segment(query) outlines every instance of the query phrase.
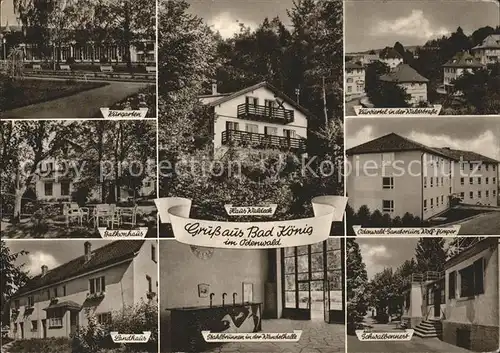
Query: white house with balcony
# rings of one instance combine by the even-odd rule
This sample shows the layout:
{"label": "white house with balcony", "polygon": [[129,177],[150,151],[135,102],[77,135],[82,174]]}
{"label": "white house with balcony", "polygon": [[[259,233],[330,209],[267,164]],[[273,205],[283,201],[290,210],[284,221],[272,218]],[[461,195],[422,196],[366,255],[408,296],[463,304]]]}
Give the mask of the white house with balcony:
{"label": "white house with balcony", "polygon": [[471,73],[475,70],[483,68],[485,65],[481,63],[481,61],[470,54],[464,51],[456,54],[455,56],[443,65],[444,74],[443,77],[443,81],[444,87],[446,92],[453,93],[458,93],[454,88],[454,81],[460,77],[466,72]]}
{"label": "white house with balcony", "polygon": [[481,44],[472,48],[472,51],[475,57],[484,65],[496,63],[500,62],[500,34],[492,34],[485,38]]}
{"label": "white house with balcony", "polygon": [[112,323],[113,315],[124,308],[142,301],[157,300],[158,284],[158,253],[156,240],[122,240],[109,243],[92,251],[92,244],[87,241],[83,244],[82,255],[53,269],[42,266],[42,273],[30,279],[10,300],[10,322],[9,337],[16,339],[25,339],[55,337],[69,337],[78,327],[88,325],[88,313],[95,315],[100,324]]}
{"label": "white house with balcony", "polygon": [[350,61],[345,63],[345,78],[346,82],[345,87],[345,94],[347,100],[353,97],[359,97],[365,95],[365,69],[363,65]]}
{"label": "white house with balcony", "polygon": [[215,151],[228,146],[238,146],[258,148],[269,148],[299,152],[305,151],[306,146],[308,119],[310,113],[298,103],[267,82],[262,82],[233,93],[218,93],[216,84],[212,84],[212,94],[200,96],[200,101],[213,108],[213,140]]}

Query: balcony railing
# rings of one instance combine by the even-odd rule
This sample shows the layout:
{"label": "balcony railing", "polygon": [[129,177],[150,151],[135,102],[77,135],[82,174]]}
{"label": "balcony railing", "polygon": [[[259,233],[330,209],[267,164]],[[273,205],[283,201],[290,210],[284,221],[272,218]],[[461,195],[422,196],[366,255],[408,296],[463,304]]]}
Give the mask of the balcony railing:
{"label": "balcony railing", "polygon": [[443,271],[439,272],[433,271],[426,271],[428,272],[420,273],[414,273],[404,279],[404,283],[405,285],[409,285],[412,283],[422,283],[436,281],[441,279],[445,277],[445,272]]}
{"label": "balcony railing", "polygon": [[305,139],[284,137],[249,132],[236,130],[228,130],[222,132],[222,145],[235,145],[243,147],[266,148],[274,148],[282,150],[305,151]]}
{"label": "balcony railing", "polygon": [[261,121],[276,123],[281,124],[286,124],[290,123],[294,121],[294,111],[281,108],[266,106],[249,104],[245,103],[238,105],[237,111],[237,117],[243,119]]}

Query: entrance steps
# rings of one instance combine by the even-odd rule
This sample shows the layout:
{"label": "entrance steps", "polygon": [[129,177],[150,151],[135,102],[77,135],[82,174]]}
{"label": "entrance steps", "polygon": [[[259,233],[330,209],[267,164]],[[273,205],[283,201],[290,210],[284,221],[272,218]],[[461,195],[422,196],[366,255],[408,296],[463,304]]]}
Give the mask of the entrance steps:
{"label": "entrance steps", "polygon": [[419,325],[418,324],[415,328],[415,335],[422,338],[432,338],[441,337],[442,335],[442,322],[438,319],[430,319],[422,321]]}

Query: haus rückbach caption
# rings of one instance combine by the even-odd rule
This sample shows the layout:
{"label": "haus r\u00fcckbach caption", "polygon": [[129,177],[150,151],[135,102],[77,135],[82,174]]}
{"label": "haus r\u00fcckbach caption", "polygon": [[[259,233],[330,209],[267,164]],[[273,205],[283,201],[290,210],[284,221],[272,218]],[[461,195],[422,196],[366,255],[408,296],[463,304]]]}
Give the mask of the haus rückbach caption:
{"label": "haus r\u00fcckbach caption", "polygon": [[415,352],[429,351],[438,352],[452,352],[458,350],[466,352],[495,352],[499,344],[499,322],[498,309],[500,301],[498,291],[500,238],[496,237],[458,237],[448,238],[432,237],[410,238],[401,237],[372,239],[364,238],[347,238],[348,272],[347,276],[348,298],[347,351],[352,353],[394,349]]}
{"label": "haus r\u00fcckbach caption", "polygon": [[[403,118],[362,119],[349,121],[347,136],[349,147],[346,151],[349,172],[346,179],[348,200],[346,214],[348,234],[366,236],[386,235],[403,236],[416,236],[493,235],[500,234],[499,220],[499,165],[496,142],[483,139],[499,129],[495,117],[474,117],[479,125],[474,128],[466,128],[469,117],[425,118],[407,120]],[[358,144],[359,131],[368,127],[373,131],[368,142]]]}
{"label": "haus r\u00fcckbach caption", "polygon": [[111,353],[124,349],[133,352],[158,352],[158,240],[121,240],[115,241],[95,239],[89,241],[81,240],[60,240],[47,246],[48,240],[2,240],[2,263],[6,272],[13,275],[7,277],[1,290],[5,300],[2,304],[2,339],[3,349],[24,352],[41,352],[50,346],[53,351],[90,353],[99,352]]}
{"label": "haus r\u00fcckbach caption", "polygon": [[[451,3],[442,1],[436,4],[424,4],[420,1],[413,0],[395,8],[391,2],[382,3],[348,2],[345,7],[345,88],[346,112],[347,116],[363,116],[398,115],[415,116],[456,115],[493,115],[500,113],[500,97],[497,84],[500,76],[500,30],[498,1],[460,1],[460,8]],[[461,16],[464,12],[470,16]]]}
{"label": "haus r\u00fcckbach caption", "polygon": [[0,32],[1,51],[0,80],[0,116],[4,118],[22,119],[119,118],[156,118],[156,0],[96,1],[76,0],[68,1],[58,0],[46,5],[36,2],[9,1],[2,1]]}
{"label": "haus r\u00fcckbach caption", "polygon": [[146,237],[157,237],[157,212],[153,201],[156,197],[156,123],[150,120],[129,120],[109,121],[99,120],[77,121],[46,120],[30,121],[0,121],[2,140],[2,171],[1,176],[2,238],[90,238],[94,237],[140,239]]}
{"label": "haus r\u00fcckbach caption", "polygon": [[[168,1],[160,4],[160,33],[166,33],[159,42],[159,134],[161,148],[159,152],[160,196],[156,204],[161,218],[160,237],[175,237],[176,241],[161,241],[162,294],[160,303],[161,351],[170,352],[182,351],[195,352],[213,349],[265,349],[270,352],[281,351],[288,343],[305,350],[319,348],[320,344],[334,350],[344,348],[342,265],[341,237],[328,236],[343,234],[342,216],[334,217],[337,211],[343,213],[343,178],[338,172],[343,161],[342,94],[342,1],[305,1],[287,4],[288,10],[274,2],[260,2],[232,3]],[[213,25],[210,8],[215,5],[240,18],[251,18],[257,25],[228,31]],[[319,172],[319,165],[330,165],[335,172]],[[310,330],[317,318],[320,330]],[[181,266],[183,271],[169,270]]]}

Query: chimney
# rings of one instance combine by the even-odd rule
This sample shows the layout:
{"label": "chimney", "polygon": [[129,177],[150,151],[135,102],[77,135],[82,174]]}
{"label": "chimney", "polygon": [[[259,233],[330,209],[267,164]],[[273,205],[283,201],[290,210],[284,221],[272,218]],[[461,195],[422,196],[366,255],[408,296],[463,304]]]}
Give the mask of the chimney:
{"label": "chimney", "polygon": [[85,262],[88,262],[90,260],[91,256],[91,243],[88,241],[87,240],[84,244],[84,248]]}
{"label": "chimney", "polygon": [[213,80],[212,83],[212,95],[217,95],[218,93],[217,81],[215,80]]}
{"label": "chimney", "polygon": [[46,265],[42,265],[41,268],[41,275],[42,277],[46,275],[48,271],[48,266]]}

